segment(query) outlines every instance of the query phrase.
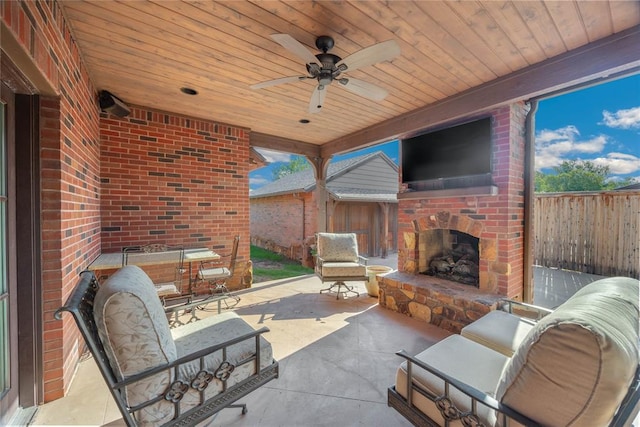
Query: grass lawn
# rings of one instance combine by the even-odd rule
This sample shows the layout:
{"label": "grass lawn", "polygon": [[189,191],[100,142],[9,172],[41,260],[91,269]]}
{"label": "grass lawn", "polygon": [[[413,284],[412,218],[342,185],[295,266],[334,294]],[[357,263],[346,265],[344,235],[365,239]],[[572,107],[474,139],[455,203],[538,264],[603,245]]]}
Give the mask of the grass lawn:
{"label": "grass lawn", "polygon": [[313,269],[302,266],[300,262],[291,260],[283,256],[252,245],[250,247],[250,258],[253,264],[253,278],[254,283],[271,280],[293,277],[310,274],[313,274]]}

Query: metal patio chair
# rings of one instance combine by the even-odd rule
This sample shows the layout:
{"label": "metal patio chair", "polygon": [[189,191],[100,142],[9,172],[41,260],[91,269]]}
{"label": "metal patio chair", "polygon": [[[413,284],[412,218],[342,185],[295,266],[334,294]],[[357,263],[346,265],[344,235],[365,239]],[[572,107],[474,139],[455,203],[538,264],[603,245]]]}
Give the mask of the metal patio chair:
{"label": "metal patio chair", "polygon": [[[231,253],[226,255],[221,255],[221,258],[229,260],[226,264],[220,261],[204,261],[200,263],[196,279],[202,282],[208,282],[211,295],[223,295],[234,300],[235,302],[234,306],[240,301],[240,297],[231,293],[227,286],[227,281],[233,277],[236,261],[240,237],[239,235],[236,235],[233,241]],[[228,308],[233,307],[228,305],[226,298],[224,301]]]}

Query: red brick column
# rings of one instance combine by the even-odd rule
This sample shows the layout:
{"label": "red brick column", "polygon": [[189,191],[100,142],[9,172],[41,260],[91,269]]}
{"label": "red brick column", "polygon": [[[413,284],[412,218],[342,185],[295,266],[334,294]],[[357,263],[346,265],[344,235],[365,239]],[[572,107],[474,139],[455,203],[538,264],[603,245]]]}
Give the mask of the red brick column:
{"label": "red brick column", "polygon": [[400,199],[399,204],[398,222],[399,230],[399,269],[404,272],[417,273],[418,232],[435,228],[451,228],[470,234],[480,239],[480,290],[521,299],[523,290],[524,226],[524,166],[525,120],[528,107],[520,102],[492,112],[493,156],[493,182],[498,188],[497,195],[477,195],[429,198],[428,194],[420,199]]}

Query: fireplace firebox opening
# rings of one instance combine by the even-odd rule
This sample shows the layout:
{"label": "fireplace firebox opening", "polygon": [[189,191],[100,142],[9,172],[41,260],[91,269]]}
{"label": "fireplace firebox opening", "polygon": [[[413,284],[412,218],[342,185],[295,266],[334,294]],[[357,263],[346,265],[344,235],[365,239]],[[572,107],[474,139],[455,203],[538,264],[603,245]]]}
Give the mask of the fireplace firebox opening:
{"label": "fireplace firebox opening", "polygon": [[434,229],[423,233],[424,241],[419,247],[425,256],[421,256],[420,273],[437,277],[476,287],[479,287],[479,239],[469,234],[457,230],[441,229]]}

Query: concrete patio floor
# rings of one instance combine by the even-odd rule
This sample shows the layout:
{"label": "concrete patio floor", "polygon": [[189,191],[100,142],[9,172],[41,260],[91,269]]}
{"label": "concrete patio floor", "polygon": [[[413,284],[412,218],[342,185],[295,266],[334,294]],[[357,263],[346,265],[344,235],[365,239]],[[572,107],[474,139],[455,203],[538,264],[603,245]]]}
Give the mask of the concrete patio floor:
{"label": "concrete patio floor", "polygon": [[[361,296],[337,300],[334,294],[319,294],[320,289],[325,287],[315,275],[253,284],[252,288],[237,292],[241,297],[240,303],[233,309],[255,328],[266,326],[271,330],[265,336],[272,344],[275,358],[280,362],[280,377],[243,399],[248,405],[248,413],[242,416],[237,408],[224,409],[209,426],[410,426],[408,422],[386,404],[386,390],[394,381],[396,368],[402,360],[394,353],[402,348],[414,354],[447,336],[448,332],[408,317],[379,307],[376,298],[367,295],[364,283],[353,283]],[[67,397],[40,406],[30,425],[95,425],[120,426],[124,424],[92,358],[88,357],[80,363]],[[199,317],[214,315],[214,312],[200,312]]]}
{"label": "concrete patio floor", "polygon": [[[252,288],[236,292],[242,299],[233,309],[255,328],[266,326],[271,330],[265,336],[272,344],[275,358],[280,362],[280,377],[245,398],[249,412],[244,416],[235,408],[224,409],[208,426],[410,426],[408,422],[386,404],[386,390],[394,381],[396,368],[402,360],[394,353],[402,348],[415,354],[447,336],[448,332],[428,324],[379,307],[376,298],[367,295],[364,283],[352,283],[362,295],[339,300],[330,294],[318,294],[323,287],[318,278],[312,275],[253,284]],[[88,355],[79,365],[67,397],[40,406],[30,426],[60,425],[124,426],[123,422],[92,358]],[[535,268],[535,298],[537,303],[549,307],[557,306],[581,287],[600,277],[558,270]],[[384,259],[371,259],[369,265],[379,264],[394,266],[394,256]],[[214,316],[215,312],[200,312],[199,317]]]}

